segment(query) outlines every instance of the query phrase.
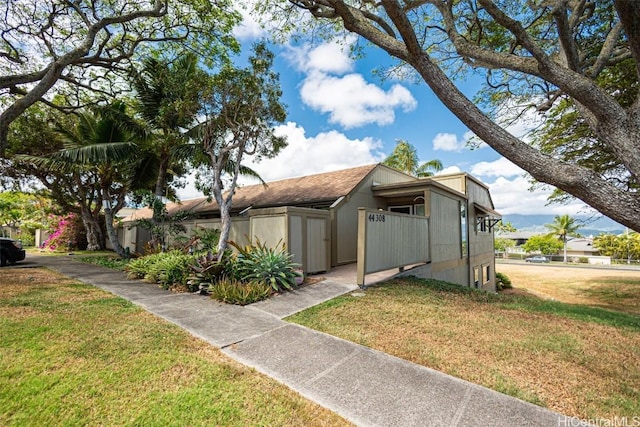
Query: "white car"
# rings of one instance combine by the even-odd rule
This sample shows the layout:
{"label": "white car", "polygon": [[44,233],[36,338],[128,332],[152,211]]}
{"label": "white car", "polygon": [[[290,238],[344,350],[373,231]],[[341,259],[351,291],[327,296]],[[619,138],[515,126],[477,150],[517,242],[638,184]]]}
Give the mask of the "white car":
{"label": "white car", "polygon": [[535,257],[530,257],[525,259],[525,262],[538,263],[546,263],[550,261],[545,257],[543,256],[533,256]]}

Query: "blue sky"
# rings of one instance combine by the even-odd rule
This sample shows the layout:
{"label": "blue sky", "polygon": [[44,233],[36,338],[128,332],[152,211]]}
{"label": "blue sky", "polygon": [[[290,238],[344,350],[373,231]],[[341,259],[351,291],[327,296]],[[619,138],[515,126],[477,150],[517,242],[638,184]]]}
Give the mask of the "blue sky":
{"label": "blue sky", "polygon": [[[474,135],[434,96],[427,84],[393,79],[382,80],[372,71],[392,62],[386,53],[374,48],[366,49],[363,59],[353,60],[343,45],[328,43],[302,44],[274,47],[276,54],[275,69],[280,75],[284,102],[288,107],[288,121],[277,128],[277,133],[287,136],[289,145],[278,157],[257,163],[247,162],[267,181],[330,171],[382,161],[392,151],[397,139],[405,139],[416,147],[421,161],[440,159],[445,169],[440,173],[468,172],[489,186],[496,209],[503,214],[578,214],[584,211],[583,204],[579,203],[567,206],[545,206],[550,189],[541,189],[531,192],[529,182],[523,171],[484,144],[473,150],[466,146],[466,141]],[[235,34],[247,46],[265,35],[258,25],[248,18]],[[461,83],[462,90],[471,96],[479,87],[479,82],[471,78]],[[195,190],[188,188],[179,194],[184,199],[201,196]],[[523,124],[516,124],[509,129],[517,135],[523,132]]]}

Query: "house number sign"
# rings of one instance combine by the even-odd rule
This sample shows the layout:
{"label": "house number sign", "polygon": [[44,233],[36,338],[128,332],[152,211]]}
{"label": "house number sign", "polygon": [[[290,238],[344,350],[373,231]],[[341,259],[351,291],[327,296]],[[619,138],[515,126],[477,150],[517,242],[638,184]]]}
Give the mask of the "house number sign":
{"label": "house number sign", "polygon": [[371,222],[385,222],[385,215],[383,214],[378,214],[370,213],[368,216],[368,221]]}

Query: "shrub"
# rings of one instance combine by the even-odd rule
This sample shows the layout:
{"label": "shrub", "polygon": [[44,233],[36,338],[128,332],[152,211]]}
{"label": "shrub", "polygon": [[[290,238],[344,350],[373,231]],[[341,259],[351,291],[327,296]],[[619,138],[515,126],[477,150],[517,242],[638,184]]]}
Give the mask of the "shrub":
{"label": "shrub", "polygon": [[296,278],[301,275],[297,270],[298,264],[292,262],[292,255],[287,253],[284,248],[284,244],[279,248],[269,248],[258,240],[255,245],[240,246],[233,242],[227,242],[232,246],[238,249],[238,253],[233,264],[230,267],[234,278],[249,281],[259,281],[270,285],[272,289],[278,292],[286,290],[292,290],[296,285]]}
{"label": "shrub", "polygon": [[144,278],[147,273],[150,269],[152,265],[156,263],[161,258],[166,254],[159,252],[132,260],[128,264],[125,269],[128,273],[128,278],[140,279]]}
{"label": "shrub", "polygon": [[164,252],[150,267],[145,276],[146,280],[160,284],[163,288],[167,289],[175,285],[180,286],[187,287],[187,280],[191,272],[191,267],[195,261],[195,257],[187,254],[183,254],[178,251]]}
{"label": "shrub", "polygon": [[191,267],[195,262],[195,256],[184,254],[179,251],[171,251],[169,252],[159,253],[150,255],[133,260],[127,265],[128,277],[133,278],[143,278],[149,282],[161,284],[163,288],[167,289],[175,285],[187,287],[187,279],[191,273]]}
{"label": "shrub", "polygon": [[222,259],[218,260],[218,256],[209,252],[205,255],[197,256],[193,265],[191,265],[191,273],[187,281],[187,285],[190,291],[199,291],[202,293],[206,293],[208,289],[220,280],[229,265],[230,252],[225,250]]}
{"label": "shrub", "polygon": [[42,243],[43,247],[55,251],[66,251],[78,249],[86,245],[86,237],[83,233],[83,228],[80,218],[74,214],[69,214],[65,216],[55,217],[48,218],[52,223],[51,233],[48,239]]}
{"label": "shrub", "polygon": [[212,298],[222,302],[244,306],[255,302],[263,300],[269,297],[273,291],[270,285],[259,281],[251,281],[244,283],[236,279],[224,277],[209,289],[211,297]]}
{"label": "shrub", "polygon": [[513,287],[511,282],[509,278],[504,274],[499,272],[496,272],[495,277],[496,275],[496,289],[499,291],[505,289],[510,289]]}

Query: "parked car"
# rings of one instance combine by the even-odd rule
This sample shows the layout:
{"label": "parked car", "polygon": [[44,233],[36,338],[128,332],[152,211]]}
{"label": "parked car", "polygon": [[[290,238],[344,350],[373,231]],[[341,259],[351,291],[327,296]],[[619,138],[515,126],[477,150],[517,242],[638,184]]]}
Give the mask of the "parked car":
{"label": "parked car", "polygon": [[530,257],[525,259],[526,262],[537,263],[545,263],[550,261],[545,257],[543,256],[533,256],[535,257]]}
{"label": "parked car", "polygon": [[26,255],[24,250],[20,241],[8,238],[0,238],[0,265],[3,266],[10,264],[12,265],[19,261],[24,260]]}

